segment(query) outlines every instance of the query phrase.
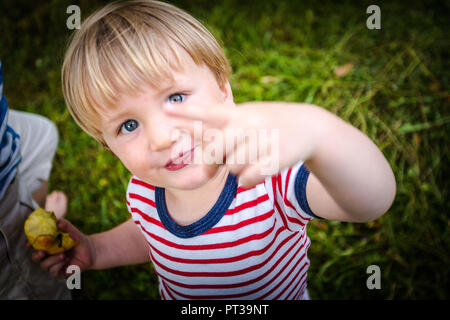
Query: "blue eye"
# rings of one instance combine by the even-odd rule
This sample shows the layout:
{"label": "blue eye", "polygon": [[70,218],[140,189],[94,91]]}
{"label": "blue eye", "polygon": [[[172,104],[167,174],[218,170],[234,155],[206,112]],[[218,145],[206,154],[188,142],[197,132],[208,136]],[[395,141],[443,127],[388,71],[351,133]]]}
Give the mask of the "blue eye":
{"label": "blue eye", "polygon": [[169,102],[172,103],[179,103],[183,102],[186,96],[185,94],[175,93],[177,94],[170,95],[168,99]]}
{"label": "blue eye", "polygon": [[120,133],[126,133],[124,134],[134,131],[138,126],[138,122],[135,120],[127,120],[121,125],[120,129]]}

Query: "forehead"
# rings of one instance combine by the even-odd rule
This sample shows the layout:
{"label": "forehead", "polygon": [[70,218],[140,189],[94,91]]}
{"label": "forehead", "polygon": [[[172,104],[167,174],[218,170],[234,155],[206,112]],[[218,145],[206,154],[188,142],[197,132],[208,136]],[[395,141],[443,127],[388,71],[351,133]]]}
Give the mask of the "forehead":
{"label": "forehead", "polygon": [[174,61],[178,61],[167,67],[167,71],[162,74],[153,78],[152,81],[143,81],[138,85],[136,89],[128,90],[126,89],[117,94],[117,98],[112,108],[113,109],[121,106],[125,100],[132,100],[143,94],[156,97],[179,84],[188,84],[194,81],[199,81],[206,71],[205,69],[210,70],[204,65],[197,65],[190,56],[190,55],[182,50]]}
{"label": "forehead", "polygon": [[164,75],[157,78],[150,82],[142,82],[137,88],[130,90],[125,89],[118,93],[116,98],[113,103],[102,108],[100,113],[102,122],[102,126],[108,125],[116,119],[124,115],[128,112],[132,112],[134,108],[141,106],[151,101],[157,101],[166,98],[166,94],[173,93],[169,90],[182,90],[189,86],[200,83],[205,81],[211,83],[215,78],[212,72],[205,64],[197,65],[187,52],[181,49],[174,58],[177,62],[172,65]]}

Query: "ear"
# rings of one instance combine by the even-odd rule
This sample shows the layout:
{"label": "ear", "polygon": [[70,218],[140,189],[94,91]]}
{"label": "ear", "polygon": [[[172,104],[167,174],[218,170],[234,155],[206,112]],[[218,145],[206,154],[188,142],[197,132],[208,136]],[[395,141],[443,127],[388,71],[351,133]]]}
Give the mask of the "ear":
{"label": "ear", "polygon": [[225,104],[226,103],[232,103],[234,102],[233,95],[230,83],[228,79],[226,79],[219,87],[224,99]]}

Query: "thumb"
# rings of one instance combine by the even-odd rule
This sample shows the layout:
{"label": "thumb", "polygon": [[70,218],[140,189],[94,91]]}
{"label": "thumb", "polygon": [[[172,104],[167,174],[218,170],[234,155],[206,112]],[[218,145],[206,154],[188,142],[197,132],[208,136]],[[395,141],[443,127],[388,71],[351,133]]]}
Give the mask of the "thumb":
{"label": "thumb", "polygon": [[63,218],[61,218],[58,222],[58,228],[60,231],[68,233],[73,240],[77,242],[81,242],[83,239],[83,234],[71,223],[67,220]]}
{"label": "thumb", "polygon": [[239,175],[239,183],[244,187],[248,187],[256,185],[263,182],[265,178],[274,174],[279,171],[278,164],[275,166],[272,164],[268,165],[271,159],[268,157],[264,157],[266,158],[261,159],[255,164],[247,166]]}

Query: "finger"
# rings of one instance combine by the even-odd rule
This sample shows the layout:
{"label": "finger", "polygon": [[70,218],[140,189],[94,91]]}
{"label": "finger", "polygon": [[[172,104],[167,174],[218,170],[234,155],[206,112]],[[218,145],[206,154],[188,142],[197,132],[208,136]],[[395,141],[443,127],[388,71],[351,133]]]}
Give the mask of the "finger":
{"label": "finger", "polygon": [[67,210],[67,204],[68,200],[67,197],[64,192],[56,190],[53,191],[53,192],[48,195],[47,196],[45,202],[45,210],[54,212],[57,219],[61,218],[66,214]]}
{"label": "finger", "polygon": [[54,265],[64,260],[65,255],[63,253],[61,254],[50,256],[42,261],[40,264],[41,268],[46,271],[47,271]]}
{"label": "finger", "polygon": [[222,128],[226,126],[234,110],[232,106],[228,104],[227,105],[221,104],[203,106],[188,104],[181,106],[169,104],[165,104],[164,109],[169,115],[180,117],[193,120],[198,120],[203,121],[212,126],[218,128]]}
{"label": "finger", "polygon": [[[224,164],[225,155],[226,151],[226,146],[224,140],[223,134],[221,130],[215,129],[216,130],[211,129],[211,130],[206,131],[202,138],[202,150],[198,154],[201,158],[202,164],[209,165],[213,165]],[[196,158],[193,160],[197,160]]]}
{"label": "finger", "polygon": [[249,172],[255,171],[257,170],[253,168],[256,166],[248,166],[239,176],[238,180],[240,185],[245,188],[248,188],[258,184],[265,180],[261,175],[256,175],[252,173],[250,174]]}
{"label": "finger", "polygon": [[36,262],[34,263],[39,263],[46,255],[47,254],[43,251],[34,251],[32,254],[32,261]]}
{"label": "finger", "polygon": [[63,232],[69,233],[70,236],[74,241],[81,242],[83,238],[83,234],[74,226],[67,220],[63,218],[61,218],[58,222],[58,229]]}
{"label": "finger", "polygon": [[[226,127],[222,130],[216,129],[212,129],[205,131],[202,142],[204,147],[204,158],[207,159],[208,157],[212,159],[209,163],[213,162],[219,164],[224,164],[227,156],[234,153],[239,146],[244,145],[248,142],[248,137],[244,134],[244,130],[237,128]],[[246,155],[244,154],[240,154],[240,157]]]}
{"label": "finger", "polygon": [[233,155],[238,159],[240,163],[244,162],[248,164],[255,163],[259,157],[264,156],[263,150],[260,146],[260,139],[256,130],[251,129],[243,130],[234,128],[226,131],[227,135],[227,158]]}
{"label": "finger", "polygon": [[260,142],[256,130],[240,130],[237,129],[228,131],[232,133],[227,135],[227,143],[226,164],[233,174],[238,175],[248,166],[257,163],[260,157],[265,157],[264,148],[260,148]]}
{"label": "finger", "polygon": [[230,149],[229,144],[227,147],[227,151],[225,159],[225,162],[231,173],[235,175],[239,175],[246,167],[252,163],[249,154],[250,154],[249,149],[249,145],[244,141],[236,147]]}
{"label": "finger", "polygon": [[239,179],[239,183],[244,187],[248,187],[253,186],[262,182],[265,178],[274,174],[278,171],[278,164],[269,157],[262,157],[256,164],[250,165],[246,167],[240,172]]}
{"label": "finger", "polygon": [[58,278],[62,278],[65,273],[66,267],[65,269],[66,261],[64,260],[58,263],[57,263],[50,267],[48,271],[52,274],[53,277]]}

